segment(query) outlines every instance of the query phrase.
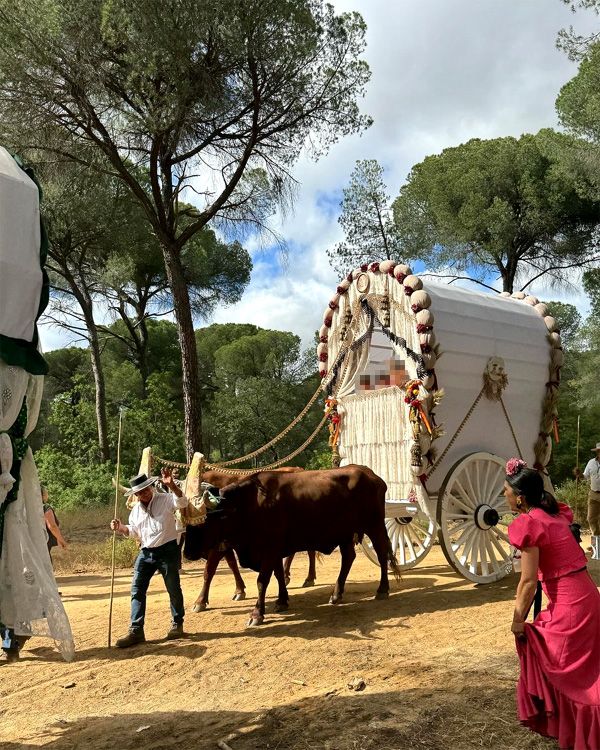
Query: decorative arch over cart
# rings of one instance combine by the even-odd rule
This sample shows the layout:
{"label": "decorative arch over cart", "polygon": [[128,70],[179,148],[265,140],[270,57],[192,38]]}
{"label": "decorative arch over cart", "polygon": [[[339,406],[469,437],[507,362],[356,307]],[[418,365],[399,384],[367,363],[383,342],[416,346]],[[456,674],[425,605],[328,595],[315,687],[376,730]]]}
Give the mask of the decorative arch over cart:
{"label": "decorative arch over cart", "polygon": [[[317,350],[318,364],[327,401],[334,463],[368,465],[387,482],[386,522],[392,545],[403,569],[413,567],[428,554],[437,533],[449,564],[466,578],[478,583],[495,582],[510,572],[512,558],[506,530],[511,514],[502,494],[505,458],[518,455],[545,473],[552,449],[552,438],[558,439],[556,406],[563,355],[557,324],[541,301],[522,292],[493,295],[423,281],[405,265],[386,260],[357,268],[341,282],[325,311]],[[367,557],[377,562],[368,540],[363,544]]]}

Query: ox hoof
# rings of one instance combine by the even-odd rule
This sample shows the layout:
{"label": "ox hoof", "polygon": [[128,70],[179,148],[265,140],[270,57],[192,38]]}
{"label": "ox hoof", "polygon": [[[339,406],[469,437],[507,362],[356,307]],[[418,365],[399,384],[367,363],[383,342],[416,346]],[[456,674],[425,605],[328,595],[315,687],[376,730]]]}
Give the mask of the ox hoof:
{"label": "ox hoof", "polygon": [[240,601],[245,600],[246,596],[245,591],[241,591],[243,592],[236,592],[232,598],[233,601]]}
{"label": "ox hoof", "polygon": [[333,595],[332,595],[329,600],[329,604],[334,605],[335,605],[341,602],[343,597],[341,595],[337,597]]}
{"label": "ox hoof", "polygon": [[264,622],[264,615],[260,615],[256,617],[255,616],[251,616],[247,623],[247,627],[254,627],[262,625]]}
{"label": "ox hoof", "polygon": [[389,592],[377,592],[375,598],[377,600],[384,600],[389,598]]}
{"label": "ox hoof", "polygon": [[288,610],[289,606],[288,602],[282,602],[284,603],[276,602],[275,605],[275,612],[283,612]]}
{"label": "ox hoof", "polygon": [[304,582],[303,581],[302,587],[306,588],[307,587],[312,587],[315,585],[315,581],[316,580],[307,578]]}
{"label": "ox hoof", "polygon": [[199,613],[207,610],[207,604],[205,603],[194,603],[192,611],[195,613]]}

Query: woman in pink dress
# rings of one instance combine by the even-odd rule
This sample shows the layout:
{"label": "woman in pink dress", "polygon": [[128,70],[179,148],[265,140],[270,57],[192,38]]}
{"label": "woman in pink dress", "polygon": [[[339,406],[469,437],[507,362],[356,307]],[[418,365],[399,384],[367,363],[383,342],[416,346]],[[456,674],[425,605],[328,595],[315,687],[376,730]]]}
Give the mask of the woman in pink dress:
{"label": "woman in pink dress", "polygon": [[[508,529],[510,543],[521,551],[521,577],[518,585],[512,627],[522,670],[517,687],[517,705],[519,718],[523,724],[542,735],[558,739],[560,748],[579,750],[600,750],[600,593],[586,570],[586,557],[570,529],[573,518],[572,510],[544,490],[542,476],[519,459],[512,459],[507,463],[504,493],[511,508],[518,515]],[[548,600],[548,606],[530,624],[525,621],[534,597],[539,578]]]}

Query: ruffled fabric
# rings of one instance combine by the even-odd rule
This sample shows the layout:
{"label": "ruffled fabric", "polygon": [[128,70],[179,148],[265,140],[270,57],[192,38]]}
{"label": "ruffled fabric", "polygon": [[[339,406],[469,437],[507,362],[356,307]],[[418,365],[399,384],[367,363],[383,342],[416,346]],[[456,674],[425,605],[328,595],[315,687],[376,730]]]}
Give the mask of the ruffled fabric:
{"label": "ruffled fabric", "polygon": [[522,723],[540,734],[558,740],[560,748],[578,750],[598,750],[600,746],[600,594],[586,571],[551,581],[544,587],[550,600],[550,606],[540,614],[533,624],[525,624],[526,641],[516,641],[522,672],[517,687],[517,705],[519,718]]}

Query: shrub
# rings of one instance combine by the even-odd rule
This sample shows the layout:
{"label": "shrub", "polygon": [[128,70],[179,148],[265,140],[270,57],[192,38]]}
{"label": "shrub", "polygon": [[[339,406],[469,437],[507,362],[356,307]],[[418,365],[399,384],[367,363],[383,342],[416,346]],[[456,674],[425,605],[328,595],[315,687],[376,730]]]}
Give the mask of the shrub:
{"label": "shrub", "polygon": [[48,488],[50,503],[58,509],[86,507],[110,503],[114,496],[114,489],[112,485],[112,479],[114,468],[111,463],[87,465],[79,462],[51,446],[44,446],[36,452],[35,458],[41,483]]}
{"label": "shrub", "polygon": [[568,504],[572,508],[575,517],[575,521],[585,528],[587,528],[587,505],[588,487],[587,483],[583,482],[576,483],[575,480],[567,480],[559,486],[555,488],[555,494],[558,501]]}

